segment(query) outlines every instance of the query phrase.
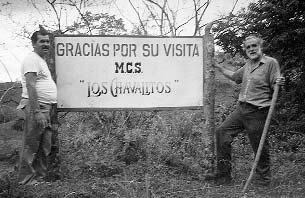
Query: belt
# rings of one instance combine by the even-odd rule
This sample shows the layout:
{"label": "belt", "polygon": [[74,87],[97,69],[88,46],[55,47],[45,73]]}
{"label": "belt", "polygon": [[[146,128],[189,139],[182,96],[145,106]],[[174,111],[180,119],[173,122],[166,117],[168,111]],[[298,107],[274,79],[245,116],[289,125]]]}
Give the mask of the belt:
{"label": "belt", "polygon": [[254,109],[258,109],[262,107],[260,107],[246,102],[243,102],[239,101],[240,106],[245,107],[249,107]]}
{"label": "belt", "polygon": [[[21,109],[28,105],[29,103],[29,99],[27,98],[22,97],[18,106],[17,105],[17,109]],[[50,106],[50,107],[55,105],[53,104],[45,103],[38,101],[39,105],[46,106]]]}
{"label": "belt", "polygon": [[260,106],[257,106],[247,102],[243,102],[239,101],[239,105],[242,107],[250,108],[255,109],[267,109],[270,107],[268,106],[264,107]]}

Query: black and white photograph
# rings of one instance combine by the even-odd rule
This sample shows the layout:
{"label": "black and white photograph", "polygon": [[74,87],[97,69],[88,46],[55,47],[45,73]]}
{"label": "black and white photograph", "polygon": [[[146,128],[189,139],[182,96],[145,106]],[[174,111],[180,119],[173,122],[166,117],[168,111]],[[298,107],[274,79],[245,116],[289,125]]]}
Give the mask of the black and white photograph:
{"label": "black and white photograph", "polygon": [[305,197],[305,1],[301,0],[50,0],[0,0],[0,198],[225,198],[298,198]]}

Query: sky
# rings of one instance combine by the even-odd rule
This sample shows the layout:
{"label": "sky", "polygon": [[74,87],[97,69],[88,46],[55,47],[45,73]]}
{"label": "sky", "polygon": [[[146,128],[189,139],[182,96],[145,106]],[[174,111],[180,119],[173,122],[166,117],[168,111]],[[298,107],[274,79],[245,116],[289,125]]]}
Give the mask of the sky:
{"label": "sky", "polygon": [[[0,0],[0,82],[4,82],[20,80],[20,66],[23,59],[32,49],[28,35],[32,32],[38,29],[38,24],[50,24],[56,20],[54,13],[50,10],[50,6],[46,4],[46,0]],[[102,6],[90,6],[87,8],[93,12],[106,12],[122,18],[126,25],[127,30],[130,32],[133,26],[130,22],[134,23],[138,22],[136,13],[132,9],[127,0],[115,0],[116,4],[110,4]],[[203,18],[204,23],[212,21],[220,17],[220,15],[225,15],[229,13],[233,7],[235,0],[212,0]],[[172,1],[179,2],[183,9],[179,13],[179,19],[181,20],[190,16],[192,12],[189,8],[193,1],[191,0],[169,0]],[[72,23],[77,15],[75,10],[70,9],[68,10],[63,10],[63,23],[68,25]],[[251,2],[256,0],[239,0],[236,6],[235,11],[247,6]],[[186,26],[180,34],[181,36],[186,35],[192,35],[193,29]],[[136,8],[141,12],[142,7],[141,0],[132,0]],[[35,2],[36,9],[31,2]],[[114,0],[101,0],[105,2]],[[9,1],[11,4],[7,5],[5,4]],[[22,33],[26,29],[27,34]]]}

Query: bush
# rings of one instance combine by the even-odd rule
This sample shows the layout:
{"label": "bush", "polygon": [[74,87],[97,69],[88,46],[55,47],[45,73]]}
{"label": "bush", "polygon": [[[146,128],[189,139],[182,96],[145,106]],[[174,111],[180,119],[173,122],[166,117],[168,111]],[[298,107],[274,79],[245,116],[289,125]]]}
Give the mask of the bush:
{"label": "bush", "polygon": [[113,111],[109,112],[89,113],[70,113],[65,117],[60,130],[61,152],[63,166],[68,175],[73,176],[73,170],[76,174],[80,174],[85,170],[94,173],[101,167],[106,167],[117,170],[134,163],[147,161],[148,164],[169,165],[174,167],[184,172],[200,172],[208,167],[208,163],[206,159],[207,151],[205,143],[207,141],[202,138],[202,112],[198,111],[163,111],[159,112],[133,111]]}

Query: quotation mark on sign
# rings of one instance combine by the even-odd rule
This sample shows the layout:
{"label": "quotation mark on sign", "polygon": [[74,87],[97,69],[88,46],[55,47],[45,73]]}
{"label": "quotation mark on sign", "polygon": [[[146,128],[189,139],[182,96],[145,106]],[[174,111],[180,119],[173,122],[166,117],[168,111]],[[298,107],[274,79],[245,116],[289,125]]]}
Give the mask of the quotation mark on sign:
{"label": "quotation mark on sign", "polygon": [[174,80],[175,83],[178,83],[180,81],[178,80]]}
{"label": "quotation mark on sign", "polygon": [[80,83],[84,83],[84,80],[80,80]]}

